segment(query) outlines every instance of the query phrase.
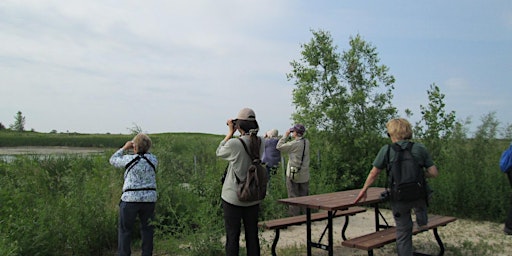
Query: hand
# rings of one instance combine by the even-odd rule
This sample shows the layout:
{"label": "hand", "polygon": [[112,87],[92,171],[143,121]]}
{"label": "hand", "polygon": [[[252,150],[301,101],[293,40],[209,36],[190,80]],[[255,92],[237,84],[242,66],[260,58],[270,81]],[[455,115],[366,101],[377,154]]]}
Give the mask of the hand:
{"label": "hand", "polygon": [[361,189],[361,190],[358,195],[354,201],[354,203],[356,203],[362,200],[360,199],[363,199],[363,201],[366,200],[367,194],[366,190]]}
{"label": "hand", "polygon": [[228,119],[226,123],[227,127],[228,126],[230,133],[234,133],[235,129],[233,119]]}
{"label": "hand", "polygon": [[133,141],[127,141],[123,147],[124,150],[128,150],[134,147],[134,145]]}

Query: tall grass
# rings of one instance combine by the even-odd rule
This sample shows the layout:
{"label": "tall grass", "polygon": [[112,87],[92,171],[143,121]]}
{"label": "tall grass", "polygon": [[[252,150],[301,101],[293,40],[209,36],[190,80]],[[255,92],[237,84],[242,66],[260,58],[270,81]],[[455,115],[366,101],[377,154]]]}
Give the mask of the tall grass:
{"label": "tall grass", "polygon": [[[13,139],[16,134],[0,134],[2,145],[30,145],[33,140],[39,145],[53,145],[56,140],[68,146],[96,146],[106,145],[104,154],[86,156],[20,156],[11,162],[0,162],[0,255],[112,255],[117,245],[117,213],[123,178],[123,170],[114,168],[107,163],[110,155],[127,140],[131,139],[131,135],[70,136],[63,134],[24,134],[25,139]],[[223,137],[218,134],[150,134],[154,144],[152,151],[158,158],[157,179],[158,188],[156,245],[155,250],[170,255],[224,255],[223,245],[220,239],[224,234],[220,195],[221,190],[220,177],[227,163],[215,156],[215,150]],[[441,172],[440,176],[430,182],[436,193],[430,207],[431,212],[478,220],[489,220],[502,223],[508,209],[509,184],[497,167],[498,157],[509,142],[486,138],[451,140],[442,161],[436,162]],[[261,219],[268,219],[286,216],[286,207],[275,200],[287,197],[281,167],[278,174],[272,177],[270,192],[261,206]],[[333,184],[332,172],[327,171],[328,163],[318,164],[320,156],[315,154],[312,158],[310,190],[311,194],[331,192],[340,184]],[[346,187],[361,187],[347,181]]]}

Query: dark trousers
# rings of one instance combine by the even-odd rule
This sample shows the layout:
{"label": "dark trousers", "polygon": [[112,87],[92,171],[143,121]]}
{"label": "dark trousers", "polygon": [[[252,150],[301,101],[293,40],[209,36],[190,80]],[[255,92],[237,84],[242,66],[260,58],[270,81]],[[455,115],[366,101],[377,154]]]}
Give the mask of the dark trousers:
{"label": "dark trousers", "polygon": [[131,239],[134,226],[137,216],[139,217],[140,223],[140,229],[142,241],[142,256],[151,256],[153,249],[153,241],[154,229],[150,222],[154,219],[155,203],[135,202],[125,202],[121,201],[119,205],[120,209],[118,228],[118,256],[127,256],[131,255]]}
{"label": "dark trousers", "polygon": [[259,205],[244,207],[233,205],[228,203],[223,200],[222,202],[226,234],[226,245],[225,243],[226,256],[239,256],[239,244],[241,229],[241,223],[243,220],[246,244],[247,256],[260,256],[260,250],[258,232],[258,227]]}
{"label": "dark trousers", "polygon": [[[505,222],[505,227],[509,229],[510,230],[512,230],[512,194],[511,192],[510,201],[509,210],[507,218]],[[512,171],[510,172],[508,172],[507,175],[508,178],[511,186],[512,188]]]}
{"label": "dark trousers", "polygon": [[426,225],[428,222],[427,209],[426,201],[422,199],[410,202],[405,202],[391,201],[391,205],[394,219],[396,224],[396,242],[397,252],[398,256],[409,256],[413,255],[412,233],[413,227],[413,221],[411,215],[411,210],[415,211],[417,225],[420,226]]}

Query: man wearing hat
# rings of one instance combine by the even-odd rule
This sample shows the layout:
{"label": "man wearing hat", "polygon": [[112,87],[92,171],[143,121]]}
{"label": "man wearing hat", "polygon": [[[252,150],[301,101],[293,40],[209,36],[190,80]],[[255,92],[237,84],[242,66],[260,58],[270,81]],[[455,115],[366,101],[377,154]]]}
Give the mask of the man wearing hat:
{"label": "man wearing hat", "polygon": [[[310,156],[309,145],[309,141],[303,137],[306,130],[302,124],[295,124],[292,128],[288,129],[284,136],[278,141],[276,148],[282,153],[288,153],[288,160],[286,172],[286,181],[288,197],[293,198],[291,197],[307,196],[309,193],[309,181],[310,177],[309,170]],[[297,206],[289,205],[289,215],[296,216],[305,213],[305,209]],[[288,141],[290,134],[292,135],[290,140]]]}

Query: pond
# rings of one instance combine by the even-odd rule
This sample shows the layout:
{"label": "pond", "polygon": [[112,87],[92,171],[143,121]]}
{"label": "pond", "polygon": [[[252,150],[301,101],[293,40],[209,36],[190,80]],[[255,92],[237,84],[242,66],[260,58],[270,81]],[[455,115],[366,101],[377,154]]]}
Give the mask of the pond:
{"label": "pond", "polygon": [[0,159],[7,162],[11,162],[15,159],[17,155],[38,155],[42,156],[55,155],[60,155],[75,154],[82,155],[97,154],[104,153],[105,149],[101,148],[79,147],[48,146],[47,147],[37,146],[24,146],[22,147],[0,147]]}

